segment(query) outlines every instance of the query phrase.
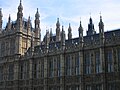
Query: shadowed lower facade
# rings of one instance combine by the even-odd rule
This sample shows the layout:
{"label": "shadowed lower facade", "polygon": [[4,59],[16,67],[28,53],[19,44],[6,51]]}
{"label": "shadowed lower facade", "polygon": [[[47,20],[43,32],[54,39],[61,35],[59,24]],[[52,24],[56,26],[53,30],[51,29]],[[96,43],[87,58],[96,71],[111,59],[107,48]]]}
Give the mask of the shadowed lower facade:
{"label": "shadowed lower facade", "polygon": [[61,31],[60,25],[59,18],[57,19],[56,28],[56,35],[52,35],[52,31],[46,31],[46,34],[41,42],[40,16],[38,9],[35,15],[35,19],[34,28],[32,26],[31,21],[29,16],[27,20],[23,18],[23,12],[22,14],[23,7],[21,1],[18,7],[17,20],[11,23],[11,17],[9,16],[7,25],[5,29],[2,29],[2,12],[0,9],[0,90],[119,90],[120,86],[120,29],[104,32],[104,24],[102,20],[102,16],[100,16],[99,29],[99,33],[96,33],[93,22],[91,17],[90,17],[88,26],[87,35],[83,37],[83,30],[82,26],[81,21],[78,30],[79,38],[72,38],[72,29],[70,23],[68,29],[68,38],[67,40],[63,25]]}

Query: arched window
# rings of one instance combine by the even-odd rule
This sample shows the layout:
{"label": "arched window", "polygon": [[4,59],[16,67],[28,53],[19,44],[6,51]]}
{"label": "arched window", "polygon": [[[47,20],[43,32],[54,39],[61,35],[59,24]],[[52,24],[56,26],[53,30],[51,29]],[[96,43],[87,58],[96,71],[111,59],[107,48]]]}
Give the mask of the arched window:
{"label": "arched window", "polygon": [[84,64],[84,70],[85,74],[91,74],[91,62],[90,53],[86,53],[84,59],[85,57]]}

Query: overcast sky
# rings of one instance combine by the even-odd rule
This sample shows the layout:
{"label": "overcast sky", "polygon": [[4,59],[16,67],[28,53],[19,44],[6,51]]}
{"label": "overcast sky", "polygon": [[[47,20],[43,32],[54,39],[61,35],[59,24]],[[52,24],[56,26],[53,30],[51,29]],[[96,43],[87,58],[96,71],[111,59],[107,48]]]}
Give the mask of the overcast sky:
{"label": "overcast sky", "polygon": [[[34,24],[35,14],[38,7],[39,9],[41,23],[41,27],[42,37],[45,35],[46,29],[50,29],[51,28],[53,29],[53,33],[55,33],[55,30],[57,18],[61,19],[60,20],[61,27],[64,26],[64,29],[67,35],[68,30],[68,26],[70,22],[71,24],[73,36],[73,37],[77,37],[78,35],[78,30],[80,19],[81,17],[82,24],[84,31],[84,35],[86,35],[86,30],[88,29],[88,25],[90,16],[92,17],[95,28],[98,34],[98,26],[100,14],[100,11],[103,18],[103,21],[105,25],[105,31],[107,31],[120,28],[120,0],[22,0],[23,10],[23,16],[27,19],[29,15],[30,15],[33,26],[34,28]],[[0,0],[0,8],[2,8],[3,16],[3,27],[5,27],[5,25],[8,19],[9,13],[11,16],[12,21],[16,20],[17,16],[18,6],[20,2],[20,0]]]}

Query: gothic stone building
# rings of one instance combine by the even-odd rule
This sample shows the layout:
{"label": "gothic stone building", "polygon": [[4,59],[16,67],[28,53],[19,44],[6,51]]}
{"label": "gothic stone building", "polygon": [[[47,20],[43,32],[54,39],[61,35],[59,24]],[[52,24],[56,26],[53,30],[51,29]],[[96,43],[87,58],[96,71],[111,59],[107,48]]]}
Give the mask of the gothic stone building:
{"label": "gothic stone building", "polygon": [[23,9],[21,1],[18,7],[17,17],[16,21],[12,22],[10,16],[9,16],[7,25],[5,29],[2,29],[2,12],[0,9],[0,90],[120,90],[120,29],[104,32],[104,24],[100,15],[99,29],[99,33],[95,33],[94,25],[91,17],[89,21],[87,35],[83,37],[83,29],[81,23],[78,29],[79,37],[77,38],[72,38],[72,30],[70,24],[68,30],[68,39],[65,38],[65,32],[63,26],[61,31],[60,26],[59,19],[57,20],[56,27],[56,35],[52,35],[52,31],[47,31],[43,41],[41,41],[41,34],[39,14],[38,9],[35,15],[35,28],[32,27],[30,17],[26,20],[23,19],[23,15],[22,11]]}

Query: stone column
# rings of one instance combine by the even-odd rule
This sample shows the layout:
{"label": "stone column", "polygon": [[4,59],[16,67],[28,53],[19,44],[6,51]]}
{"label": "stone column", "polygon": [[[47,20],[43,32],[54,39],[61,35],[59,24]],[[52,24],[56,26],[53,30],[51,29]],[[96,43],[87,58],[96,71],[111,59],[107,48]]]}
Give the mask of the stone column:
{"label": "stone column", "polygon": [[61,69],[60,74],[62,78],[60,80],[60,84],[62,85],[60,89],[61,90],[65,90],[65,53],[61,53],[63,54],[60,54],[60,59]]}
{"label": "stone column", "polygon": [[15,47],[15,53],[18,54],[22,54],[22,47],[21,49],[22,45],[22,35],[20,34],[19,33],[16,37],[16,39],[15,44],[16,42]]}
{"label": "stone column", "polygon": [[33,67],[32,69],[33,65],[33,59],[32,57],[29,61],[29,66],[30,64],[29,69],[29,79],[30,77],[29,81],[30,85],[30,90],[33,90]]}
{"label": "stone column", "polygon": [[19,60],[15,62],[14,63],[14,84],[15,90],[19,90]]}
{"label": "stone column", "polygon": [[83,80],[84,74],[84,51],[82,50],[81,49],[79,53],[80,63],[80,74],[81,78],[80,81],[81,79],[80,84],[80,90],[84,90],[84,78]]}
{"label": "stone column", "polygon": [[102,80],[103,78],[102,82],[103,80],[103,85],[102,90],[107,90],[106,83],[106,67],[105,63],[106,65],[105,58],[105,54],[104,50],[105,52],[104,47],[101,47],[100,50],[100,61],[102,69],[102,74],[103,72],[102,78],[103,76]]}
{"label": "stone column", "polygon": [[44,58],[44,90],[48,90],[48,78],[47,80],[48,76],[48,67],[47,54]]}

